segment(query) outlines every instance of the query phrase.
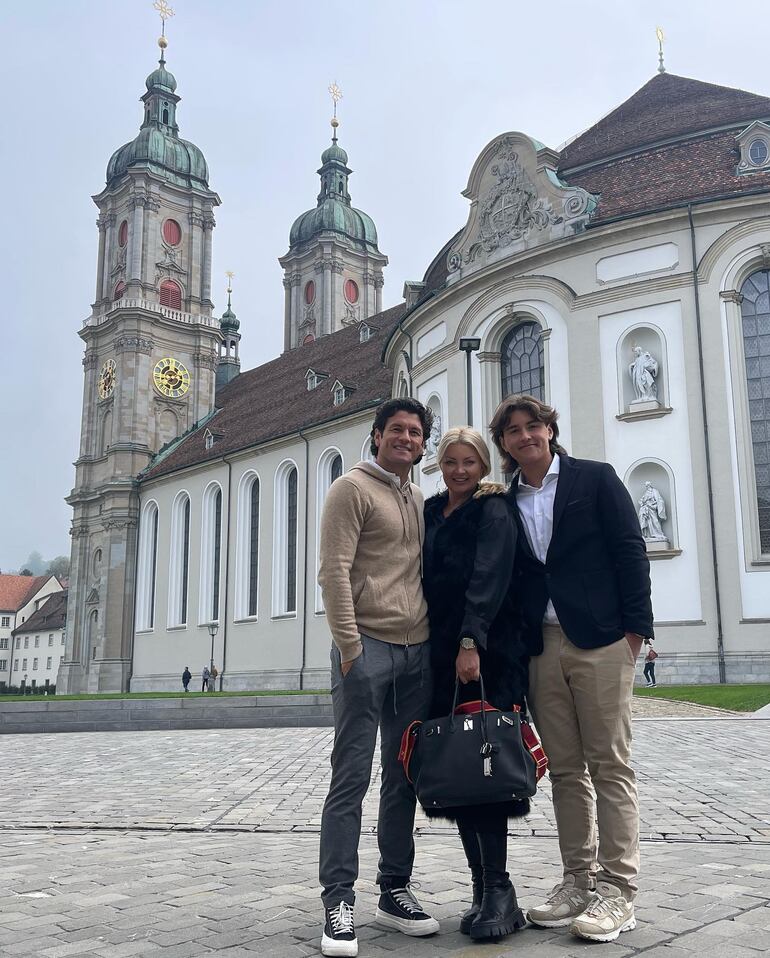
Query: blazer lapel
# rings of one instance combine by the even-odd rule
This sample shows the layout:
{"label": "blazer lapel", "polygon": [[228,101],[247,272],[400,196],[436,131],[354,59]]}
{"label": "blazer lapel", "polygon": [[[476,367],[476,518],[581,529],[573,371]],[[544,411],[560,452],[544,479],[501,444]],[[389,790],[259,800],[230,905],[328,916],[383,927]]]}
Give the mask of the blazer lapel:
{"label": "blazer lapel", "polygon": [[532,551],[527,533],[518,507],[517,494],[520,473],[517,471],[514,476],[508,489],[507,494],[513,504],[515,519],[517,525],[519,542],[523,551],[527,557],[535,561],[538,561]]}
{"label": "blazer lapel", "polygon": [[567,456],[560,456],[559,477],[554,502],[551,544],[556,534],[559,522],[563,514],[576,478],[577,469],[572,464]]}

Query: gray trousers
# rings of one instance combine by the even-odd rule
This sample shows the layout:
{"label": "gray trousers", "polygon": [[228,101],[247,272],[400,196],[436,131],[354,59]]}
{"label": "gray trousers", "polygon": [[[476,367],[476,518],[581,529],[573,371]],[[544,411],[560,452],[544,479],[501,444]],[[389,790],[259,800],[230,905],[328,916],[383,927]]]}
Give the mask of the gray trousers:
{"label": "gray trousers", "polygon": [[393,645],[362,635],[363,652],[354,662],[346,677],[342,677],[339,652],[334,645],[331,654],[332,695],[335,727],[334,745],[331,758],[332,774],[321,822],[319,873],[324,906],[331,909],[343,900],[353,906],[355,897],[353,889],[359,870],[358,848],[361,830],[362,804],[369,786],[377,733],[380,728],[382,770],[378,822],[379,868],[377,882],[401,885],[410,879],[414,857],[413,832],[416,798],[397,759],[402,733],[413,720],[427,718],[431,697],[431,674],[427,642],[414,646]]}

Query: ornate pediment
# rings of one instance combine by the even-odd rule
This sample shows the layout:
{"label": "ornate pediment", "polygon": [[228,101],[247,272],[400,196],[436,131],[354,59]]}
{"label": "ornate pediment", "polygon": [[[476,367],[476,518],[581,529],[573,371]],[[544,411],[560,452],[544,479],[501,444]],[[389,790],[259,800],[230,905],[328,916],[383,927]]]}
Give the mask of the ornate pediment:
{"label": "ornate pediment", "polygon": [[556,172],[559,155],[520,133],[507,133],[493,140],[476,160],[464,194],[471,202],[470,215],[465,228],[449,251],[447,261],[450,282],[514,253],[572,235],[584,228],[599,199],[580,187],[570,187],[559,179]]}

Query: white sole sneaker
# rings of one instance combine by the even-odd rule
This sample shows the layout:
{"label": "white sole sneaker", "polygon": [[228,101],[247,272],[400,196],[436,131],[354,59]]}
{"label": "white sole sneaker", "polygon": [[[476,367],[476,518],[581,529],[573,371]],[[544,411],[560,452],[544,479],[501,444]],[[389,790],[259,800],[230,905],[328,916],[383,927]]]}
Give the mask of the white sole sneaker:
{"label": "white sole sneaker", "polygon": [[358,943],[357,939],[350,941],[338,941],[329,937],[324,933],[321,940],[321,954],[330,958],[355,958],[358,954]]}
{"label": "white sole sneaker", "polygon": [[565,927],[571,925],[574,920],[580,916],[574,916],[557,919],[552,919],[542,920],[533,918],[530,913],[526,913],[527,921],[533,926],[547,929],[554,928]]}
{"label": "white sole sneaker", "polygon": [[616,940],[622,932],[633,931],[636,927],[636,920],[633,915],[628,921],[624,923],[621,927],[613,932],[605,933],[587,933],[574,929],[573,934],[583,939],[593,941],[604,943],[610,942]]}
{"label": "white sole sneaker", "polygon": [[432,917],[417,921],[398,918],[382,910],[378,907],[375,913],[375,922],[378,926],[399,931],[407,936],[420,937],[436,934],[440,929],[440,923]]}

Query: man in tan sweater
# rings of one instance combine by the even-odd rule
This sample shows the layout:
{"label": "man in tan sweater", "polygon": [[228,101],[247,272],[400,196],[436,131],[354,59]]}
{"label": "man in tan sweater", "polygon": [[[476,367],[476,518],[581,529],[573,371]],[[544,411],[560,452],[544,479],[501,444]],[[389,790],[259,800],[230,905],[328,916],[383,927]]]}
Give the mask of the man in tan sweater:
{"label": "man in tan sweater", "polygon": [[427,609],[420,582],[423,529],[423,493],[408,480],[411,468],[421,458],[432,424],[432,415],[421,403],[405,397],[387,401],[377,411],[372,431],[373,462],[360,462],[334,483],[329,491],[322,517],[319,579],[332,638],[331,667],[335,730],[331,782],[321,821],[319,875],[325,912],[322,953],[331,956],[354,956],[358,954],[353,918],[354,884],[358,874],[358,849],[363,798],[368,790],[378,727],[381,735],[382,776],[378,824],[380,898],[376,914],[377,923],[417,937],[438,932],[438,922],[426,914],[409,886],[414,856],[413,828],[416,799],[397,760],[401,735],[412,720],[426,717],[431,697]]}

